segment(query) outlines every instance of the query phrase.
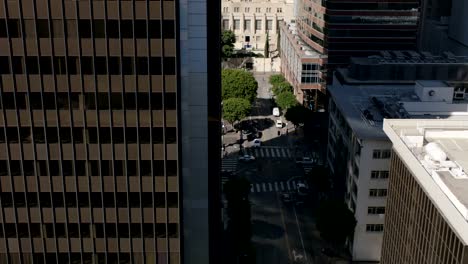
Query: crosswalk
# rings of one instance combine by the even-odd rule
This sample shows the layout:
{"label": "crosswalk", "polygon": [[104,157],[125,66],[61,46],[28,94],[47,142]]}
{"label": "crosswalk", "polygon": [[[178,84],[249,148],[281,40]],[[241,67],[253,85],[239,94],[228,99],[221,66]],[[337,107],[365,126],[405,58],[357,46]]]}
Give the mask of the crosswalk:
{"label": "crosswalk", "polygon": [[244,149],[244,152],[249,155],[251,155],[257,158],[286,158],[286,159],[294,157],[294,153],[289,148],[281,147],[273,147],[263,146],[259,148],[250,148]]}
{"label": "crosswalk", "polygon": [[224,158],[226,159],[222,159],[222,171],[225,172],[235,172],[237,168],[238,160],[237,158]]}
{"label": "crosswalk", "polygon": [[251,193],[272,192],[279,192],[295,190],[297,189],[297,184],[303,182],[301,181],[297,181],[293,180],[293,181],[268,182],[258,183],[251,184]]}

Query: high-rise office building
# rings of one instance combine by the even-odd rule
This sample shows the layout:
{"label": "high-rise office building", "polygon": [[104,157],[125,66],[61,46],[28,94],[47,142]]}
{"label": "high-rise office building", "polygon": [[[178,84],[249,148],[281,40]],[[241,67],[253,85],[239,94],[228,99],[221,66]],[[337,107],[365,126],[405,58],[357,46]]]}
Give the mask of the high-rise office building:
{"label": "high-rise office building", "polygon": [[119,1],[13,0],[0,2],[0,216],[0,263],[217,263],[216,236],[219,232],[219,186],[218,182],[219,160],[219,66],[207,67],[219,64],[219,23],[207,23],[208,15],[219,22],[220,5],[203,1]]}
{"label": "high-rise office building", "polygon": [[385,219],[381,264],[404,263],[447,263],[468,264],[468,177],[466,173],[468,168],[468,127],[466,121],[435,119],[403,120],[399,119],[391,120],[386,119],[384,123],[384,131],[394,145],[391,160],[389,186]]}
{"label": "high-rise office building", "polygon": [[[288,25],[284,23],[281,30],[281,36],[288,44],[281,45],[281,54],[289,51],[291,59],[285,60],[282,55],[281,69],[295,89],[295,93],[299,101],[306,105],[320,105],[320,92],[325,92],[326,82],[331,84],[334,70],[339,67],[346,67],[351,57],[357,57],[373,55],[385,50],[415,50],[417,46],[418,28],[420,14],[421,0],[400,1],[400,0],[367,1],[309,0],[298,0],[295,23]],[[312,68],[308,65],[312,65],[309,61],[313,61]]]}

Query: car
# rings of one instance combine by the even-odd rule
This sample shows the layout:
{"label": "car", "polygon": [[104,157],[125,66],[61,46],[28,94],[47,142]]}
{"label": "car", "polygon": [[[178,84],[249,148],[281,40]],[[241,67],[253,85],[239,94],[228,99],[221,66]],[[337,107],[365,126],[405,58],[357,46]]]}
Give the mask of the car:
{"label": "car", "polygon": [[255,147],[256,148],[261,146],[261,140],[257,138],[258,139],[254,139],[253,143],[253,147]]}
{"label": "car", "polygon": [[274,107],[273,110],[273,114],[272,112],[273,116],[278,117],[280,116],[280,111],[278,107]]}
{"label": "car", "polygon": [[282,128],[283,127],[283,123],[281,119],[277,119],[279,120],[276,120],[276,127],[278,128]]}
{"label": "car", "polygon": [[255,157],[251,155],[246,155],[248,154],[244,155],[243,155],[238,158],[240,162],[241,161],[245,161],[247,162],[256,160],[255,159]]}
{"label": "car", "polygon": [[295,186],[297,187],[297,191],[298,195],[305,196],[303,195],[307,195],[307,194],[309,190],[309,189],[306,184],[302,183],[299,183]]}
{"label": "car", "polygon": [[293,193],[285,193],[281,194],[281,200],[285,203],[290,203],[296,201],[296,199]]}
{"label": "car", "polygon": [[315,162],[312,158],[308,157],[303,157],[301,158],[297,158],[296,160],[296,164],[305,164],[309,165],[310,164],[314,164]]}

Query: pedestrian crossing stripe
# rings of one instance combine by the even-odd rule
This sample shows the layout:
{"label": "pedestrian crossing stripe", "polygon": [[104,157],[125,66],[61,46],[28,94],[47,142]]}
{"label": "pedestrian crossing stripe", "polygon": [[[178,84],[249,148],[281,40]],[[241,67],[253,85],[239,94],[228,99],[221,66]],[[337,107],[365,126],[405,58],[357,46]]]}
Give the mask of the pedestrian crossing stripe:
{"label": "pedestrian crossing stripe", "polygon": [[245,154],[255,156],[253,157],[260,158],[269,158],[267,157],[276,158],[292,158],[294,157],[293,153],[289,148],[267,147],[262,147],[260,148],[252,148],[244,149]]}
{"label": "pedestrian crossing stripe", "polygon": [[277,182],[257,183],[251,184],[250,189],[251,193],[271,192],[275,192],[292,191],[297,189],[297,185],[298,183],[302,183],[302,181],[285,181],[287,182],[280,181],[282,182]]}
{"label": "pedestrian crossing stripe", "polygon": [[236,171],[237,167],[237,163],[238,163],[237,159],[232,159],[232,158],[230,159],[222,159],[222,171]]}

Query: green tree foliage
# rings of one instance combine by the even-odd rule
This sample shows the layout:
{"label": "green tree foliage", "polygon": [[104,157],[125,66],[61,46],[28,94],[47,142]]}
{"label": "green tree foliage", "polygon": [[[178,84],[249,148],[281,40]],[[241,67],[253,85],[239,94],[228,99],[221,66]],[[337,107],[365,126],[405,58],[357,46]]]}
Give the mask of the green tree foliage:
{"label": "green tree foliage", "polygon": [[330,243],[335,246],[339,247],[343,246],[347,238],[353,235],[356,224],[356,220],[353,213],[349,210],[347,206],[344,202],[335,200],[329,200],[321,203],[318,209],[317,214],[317,227],[320,233],[322,238]]}
{"label": "green tree foliage", "polygon": [[258,84],[252,74],[244,70],[240,69],[224,69],[222,72],[222,96],[223,100],[231,98],[242,98],[247,100],[252,103],[255,99],[257,95]]}
{"label": "green tree foliage", "polygon": [[291,93],[293,92],[293,88],[292,87],[288,82],[284,81],[285,82],[280,82],[273,85],[272,90],[273,94],[277,96],[278,95],[282,93],[287,92]]}
{"label": "green tree foliage", "polygon": [[228,58],[232,56],[233,55],[235,39],[235,35],[233,31],[229,30],[225,30],[222,32],[221,39],[222,57],[224,58]]}
{"label": "green tree foliage", "polygon": [[286,110],[298,104],[298,102],[296,99],[295,95],[291,92],[284,92],[277,95],[275,100],[277,105],[282,109]]}
{"label": "green tree foliage", "polygon": [[235,178],[226,182],[223,189],[227,202],[227,214],[229,219],[228,224],[228,231],[232,238],[235,249],[237,253],[250,251],[251,239],[252,234],[251,227],[251,211],[250,202],[248,198],[250,191],[250,182],[245,178]]}
{"label": "green tree foliage", "polygon": [[245,99],[241,98],[230,98],[223,101],[223,118],[232,124],[243,119],[244,118],[248,115],[251,109],[251,105],[250,102]]}
{"label": "green tree foliage", "polygon": [[285,118],[292,123],[296,127],[305,123],[306,120],[310,117],[312,112],[308,109],[301,105],[297,104],[297,105],[290,107],[287,111],[285,115]]}
{"label": "green tree foliage", "polygon": [[271,75],[269,79],[269,82],[273,87],[280,83],[286,82],[286,80],[283,75],[279,74],[273,74],[275,75]]}

